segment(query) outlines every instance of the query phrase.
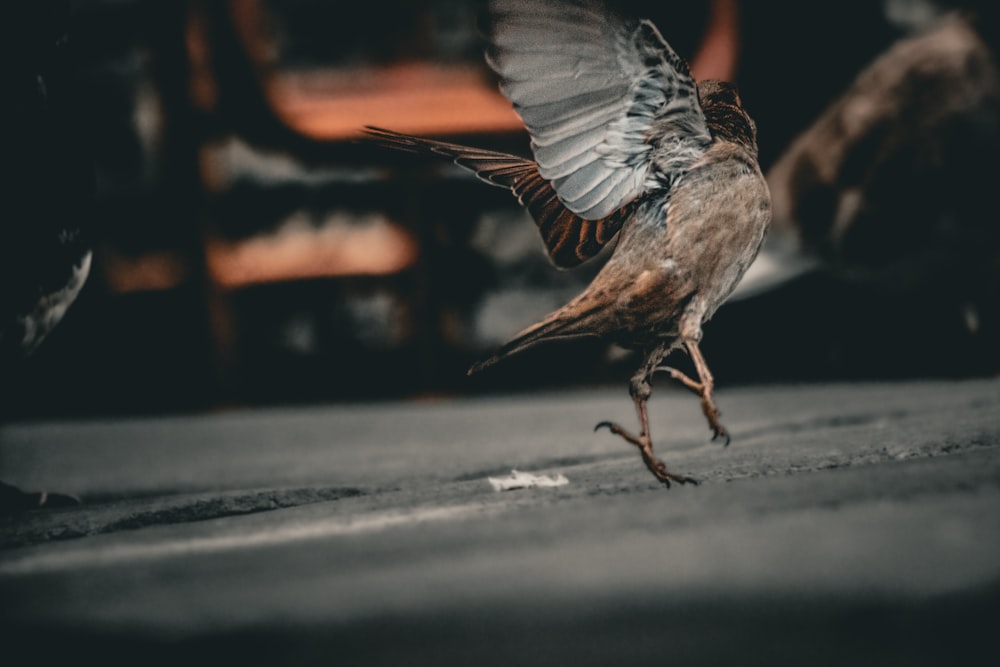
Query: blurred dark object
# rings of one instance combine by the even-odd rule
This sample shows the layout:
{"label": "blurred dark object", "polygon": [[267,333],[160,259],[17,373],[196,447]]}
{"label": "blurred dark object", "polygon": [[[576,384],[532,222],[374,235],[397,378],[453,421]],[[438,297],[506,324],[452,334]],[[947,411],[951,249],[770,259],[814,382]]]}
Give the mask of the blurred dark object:
{"label": "blurred dark object", "polygon": [[7,8],[3,31],[2,86],[5,100],[0,115],[4,169],[0,183],[3,205],[0,222],[0,375],[6,390],[16,380],[9,374],[20,370],[20,360],[33,352],[56,326],[77,296],[89,272],[92,201],[94,186],[93,170],[76,111],[76,93],[68,35],[69,2],[18,2]]}
{"label": "blurred dark object", "polygon": [[[192,409],[224,404],[385,396],[386,383],[375,379],[393,373],[388,395],[400,396],[437,390],[451,356],[459,374],[460,309],[468,309],[491,276],[487,264],[467,243],[484,200],[460,195],[473,185],[468,179],[429,179],[428,191],[458,191],[457,204],[447,215],[425,221],[413,185],[397,180],[348,141],[372,108],[395,118],[406,116],[432,130],[503,134],[518,127],[516,116],[483,71],[472,6],[451,0],[370,3],[364,10],[385,20],[357,23],[357,17],[316,2],[158,2],[89,0],[75,4],[76,63],[86,96],[76,118],[97,146],[98,216],[102,223],[91,284],[83,298],[87,315],[36,358],[31,377],[10,408],[16,416]],[[324,30],[351,36],[332,44],[315,36],[318,17],[337,18]],[[81,394],[68,380],[79,377],[101,377],[101,390]],[[464,128],[451,123],[466,107],[475,111]],[[386,52],[378,39],[391,39],[396,50]]]}
{"label": "blurred dark object", "polygon": [[[762,308],[785,297],[796,316],[776,338],[796,350],[789,337],[811,340],[817,357],[809,365],[819,372],[849,377],[862,373],[893,376],[910,374],[979,375],[1000,371],[1000,224],[993,206],[994,189],[1000,180],[1000,81],[997,59],[996,10],[946,15],[925,32],[899,41],[860,73],[851,86],[788,149],[768,172],[775,217],[771,238],[741,291],[745,297],[769,282],[784,284],[778,292],[731,307],[725,317],[736,317],[740,308],[759,309],[757,321],[770,321]],[[781,353],[775,349],[752,334],[753,354],[770,358]]]}
{"label": "blurred dark object", "polygon": [[928,252],[966,255],[985,250],[996,255],[998,226],[987,205],[992,199],[991,187],[1000,172],[1000,78],[993,48],[983,40],[978,21],[953,15],[925,34],[901,41],[860,74],[854,83],[783,155],[767,174],[774,194],[776,219],[783,230],[795,232],[806,249],[826,261],[859,268],[878,269]]}
{"label": "blurred dark object", "polygon": [[0,481],[0,515],[7,514],[14,514],[30,510],[45,508],[50,509],[75,506],[81,503],[78,497],[69,494],[42,492],[26,492],[12,485]]}
{"label": "blurred dark object", "polygon": [[[47,1],[15,2],[4,9],[0,83],[5,98],[0,108],[0,155],[4,167],[0,181],[0,353],[0,421],[17,412],[15,398],[22,395],[34,375],[29,358],[57,326],[79,294],[89,274],[92,253],[94,172],[77,109],[77,88],[69,37],[69,2]],[[77,498],[59,493],[27,492],[0,481],[0,513],[77,504]],[[81,395],[90,390],[90,377],[67,378]]]}

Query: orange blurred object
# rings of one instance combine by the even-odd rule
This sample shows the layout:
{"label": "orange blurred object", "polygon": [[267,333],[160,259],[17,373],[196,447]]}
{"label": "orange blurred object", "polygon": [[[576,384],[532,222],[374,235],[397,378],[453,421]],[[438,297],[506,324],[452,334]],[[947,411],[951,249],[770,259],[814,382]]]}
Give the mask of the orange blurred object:
{"label": "orange blurred object", "polygon": [[323,277],[394,274],[411,267],[419,256],[417,242],[407,230],[379,215],[373,215],[361,220],[334,218],[324,226],[316,227],[306,222],[288,221],[276,231],[237,241],[230,241],[216,237],[209,237],[206,242],[206,260],[208,272],[214,283],[224,289],[233,289],[253,284]]}
{"label": "orange blurred object", "polygon": [[270,107],[282,122],[297,132],[317,140],[336,140],[356,137],[364,125],[387,127],[404,133],[427,134],[510,132],[523,129],[523,124],[508,101],[477,67],[423,63],[409,63],[392,66],[358,68],[347,70],[326,69],[314,72],[289,72],[272,74],[265,79],[264,91]]}

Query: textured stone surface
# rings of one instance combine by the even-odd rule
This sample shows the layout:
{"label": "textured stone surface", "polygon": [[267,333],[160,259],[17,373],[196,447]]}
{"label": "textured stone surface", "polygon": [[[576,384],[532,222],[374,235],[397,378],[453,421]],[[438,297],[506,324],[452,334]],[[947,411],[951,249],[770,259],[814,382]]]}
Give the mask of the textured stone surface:
{"label": "textured stone surface", "polygon": [[[302,408],[121,421],[9,425],[0,432],[0,478],[27,488],[48,488],[80,494],[83,506],[4,519],[0,523],[0,594],[6,643],[54,658],[66,651],[97,651],[111,659],[148,656],[154,661],[244,659],[282,664],[722,664],[926,664],[976,657],[987,647],[1000,601],[1000,381],[978,381],[747,387],[721,390],[717,399],[735,439],[729,449],[710,443],[696,398],[661,388],[651,403],[654,438],[667,465],[703,480],[701,487],[661,488],[626,443],[591,428],[600,419],[633,420],[625,389],[458,401]],[[486,479],[515,469],[568,477],[565,486],[494,492]]]}

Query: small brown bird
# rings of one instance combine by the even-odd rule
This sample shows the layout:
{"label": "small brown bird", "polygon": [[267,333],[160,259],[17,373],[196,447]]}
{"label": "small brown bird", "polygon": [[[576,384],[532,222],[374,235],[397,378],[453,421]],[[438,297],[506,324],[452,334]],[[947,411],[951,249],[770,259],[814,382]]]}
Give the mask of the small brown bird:
{"label": "small brown bird", "polygon": [[[713,400],[713,378],[699,348],[703,325],[730,294],[758,252],[771,218],[769,192],[757,162],[756,129],[732,84],[715,81],[694,82],[685,62],[674,52],[651,22],[622,16],[594,1],[498,0],[491,2],[492,32],[487,61],[500,77],[502,91],[513,103],[531,136],[534,159],[367,128],[369,138],[379,144],[403,150],[441,154],[474,171],[487,182],[510,189],[535,218],[554,264],[567,269],[591,258],[617,236],[617,245],[605,265],[583,293],[519,335],[468,372],[472,374],[538,342],[593,335],[641,352],[643,359],[629,386],[639,419],[638,435],[611,421],[598,423],[638,447],[650,472],[666,485],[696,481],[672,472],[654,456],[647,411],[653,373],[663,370],[700,396],[703,412],[715,437],[729,438]],[[660,363],[672,350],[684,346],[697,370],[697,380]]]}

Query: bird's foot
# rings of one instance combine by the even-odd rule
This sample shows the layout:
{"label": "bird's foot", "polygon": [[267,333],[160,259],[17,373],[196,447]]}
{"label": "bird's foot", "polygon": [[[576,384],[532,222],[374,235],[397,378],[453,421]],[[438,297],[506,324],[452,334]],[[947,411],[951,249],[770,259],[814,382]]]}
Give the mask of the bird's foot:
{"label": "bird's foot", "polygon": [[655,457],[649,435],[635,436],[615,422],[603,421],[594,426],[596,431],[605,426],[612,433],[619,436],[639,449],[646,466],[655,477],[669,488],[672,482],[683,484],[699,485],[699,481],[693,478],[668,471],[664,463]]}
{"label": "bird's foot", "polygon": [[730,443],[731,439],[728,432],[719,420],[719,413],[710,394],[702,397],[702,408],[705,416],[709,423],[710,428],[713,432],[712,440],[714,441],[720,438],[724,439],[723,446],[728,447]]}
{"label": "bird's foot", "polygon": [[674,379],[689,389],[701,398],[702,409],[705,416],[713,433],[712,441],[724,438],[723,446],[729,447],[731,437],[720,421],[720,413],[714,403],[711,389],[701,382],[695,381],[678,369],[667,366],[660,366],[655,370],[666,372]]}

